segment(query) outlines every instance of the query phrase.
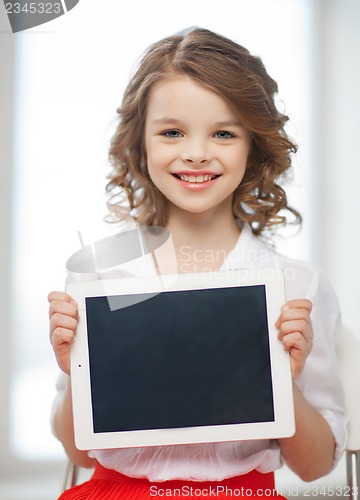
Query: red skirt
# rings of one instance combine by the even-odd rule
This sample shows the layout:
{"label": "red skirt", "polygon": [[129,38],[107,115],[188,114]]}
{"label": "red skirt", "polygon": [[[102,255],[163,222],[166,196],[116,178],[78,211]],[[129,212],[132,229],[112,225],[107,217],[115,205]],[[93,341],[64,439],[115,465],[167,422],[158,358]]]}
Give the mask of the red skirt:
{"label": "red skirt", "polygon": [[138,479],[125,476],[113,470],[107,469],[97,464],[93,475],[89,481],[69,489],[62,493],[58,500],[147,500],[165,497],[186,498],[208,498],[227,499],[231,498],[274,499],[286,499],[276,492],[274,484],[274,473],[263,474],[253,470],[247,474],[234,477],[220,481],[190,481],[174,480],[162,482],[151,482],[145,478]]}

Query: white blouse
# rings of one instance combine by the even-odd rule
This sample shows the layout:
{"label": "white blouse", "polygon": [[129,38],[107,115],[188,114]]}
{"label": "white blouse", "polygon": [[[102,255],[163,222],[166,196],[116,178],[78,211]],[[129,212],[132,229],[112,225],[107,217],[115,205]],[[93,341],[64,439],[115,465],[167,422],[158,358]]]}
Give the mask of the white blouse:
{"label": "white blouse", "polygon": [[[311,315],[314,333],[313,349],[306,362],[304,370],[296,382],[308,402],[320,412],[330,425],[336,441],[336,448],[333,465],[335,467],[345,448],[347,419],[344,412],[343,395],[339,377],[335,349],[336,339],[342,327],[338,302],[334,291],[323,273],[310,264],[290,259],[278,254],[252,233],[250,226],[245,225],[235,246],[223,263],[221,270],[243,268],[277,266],[284,270],[286,299],[307,298],[312,301],[313,307]],[[255,469],[263,474],[281,468],[282,462],[279,445],[276,440],[245,441],[120,449],[94,450],[88,452],[89,456],[95,458],[104,466],[131,477],[147,478],[151,481],[162,481],[176,479],[204,481],[220,480],[245,473]],[[67,376],[61,372],[57,385],[58,393],[53,405],[53,414],[62,400]],[[68,281],[88,279],[79,273],[69,272]]]}

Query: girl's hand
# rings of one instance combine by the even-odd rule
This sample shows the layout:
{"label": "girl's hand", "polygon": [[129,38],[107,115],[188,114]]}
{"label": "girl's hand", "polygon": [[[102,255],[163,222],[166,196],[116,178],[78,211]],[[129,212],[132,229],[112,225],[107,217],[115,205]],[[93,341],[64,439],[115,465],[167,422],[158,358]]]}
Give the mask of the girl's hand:
{"label": "girl's hand", "polygon": [[310,318],[310,314],[312,309],[312,303],[307,299],[299,299],[297,300],[292,300],[283,305],[280,315],[275,325],[279,332],[278,338],[282,341],[286,351],[289,351],[290,355],[292,377],[294,381],[301,373],[304,367],[305,362],[312,349],[313,341],[313,334],[312,323]]}
{"label": "girl's hand", "polygon": [[78,308],[76,303],[71,296],[64,292],[59,292],[53,291],[48,296],[48,300],[50,304],[49,310],[50,324],[50,341],[53,347],[58,364],[61,370],[70,376],[70,347],[74,340],[78,322]]}

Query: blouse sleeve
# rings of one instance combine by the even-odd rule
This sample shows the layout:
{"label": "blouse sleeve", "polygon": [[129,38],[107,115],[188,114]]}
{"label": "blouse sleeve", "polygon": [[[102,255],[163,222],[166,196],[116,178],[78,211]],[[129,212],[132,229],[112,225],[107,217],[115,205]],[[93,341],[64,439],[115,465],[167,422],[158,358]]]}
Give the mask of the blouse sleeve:
{"label": "blouse sleeve", "polygon": [[328,423],[333,433],[336,443],[333,467],[334,469],[345,449],[347,434],[347,419],[344,408],[344,398],[336,353],[336,346],[342,327],[339,304],[335,293],[327,278],[323,272],[317,272],[310,289],[308,298],[313,302],[313,307],[311,315],[314,334],[313,349],[306,362],[304,370],[297,381],[299,388],[309,403],[318,410]]}

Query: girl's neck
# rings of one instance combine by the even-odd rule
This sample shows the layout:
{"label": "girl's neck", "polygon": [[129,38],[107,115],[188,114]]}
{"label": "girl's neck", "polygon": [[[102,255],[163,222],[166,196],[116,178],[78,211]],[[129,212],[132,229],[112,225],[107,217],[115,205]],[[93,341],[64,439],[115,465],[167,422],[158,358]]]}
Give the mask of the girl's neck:
{"label": "girl's neck", "polygon": [[170,217],[167,226],[171,233],[177,259],[178,269],[180,273],[218,270],[221,266],[225,258],[234,247],[237,241],[241,231],[240,226],[229,211],[224,213],[198,214],[182,212]]}

